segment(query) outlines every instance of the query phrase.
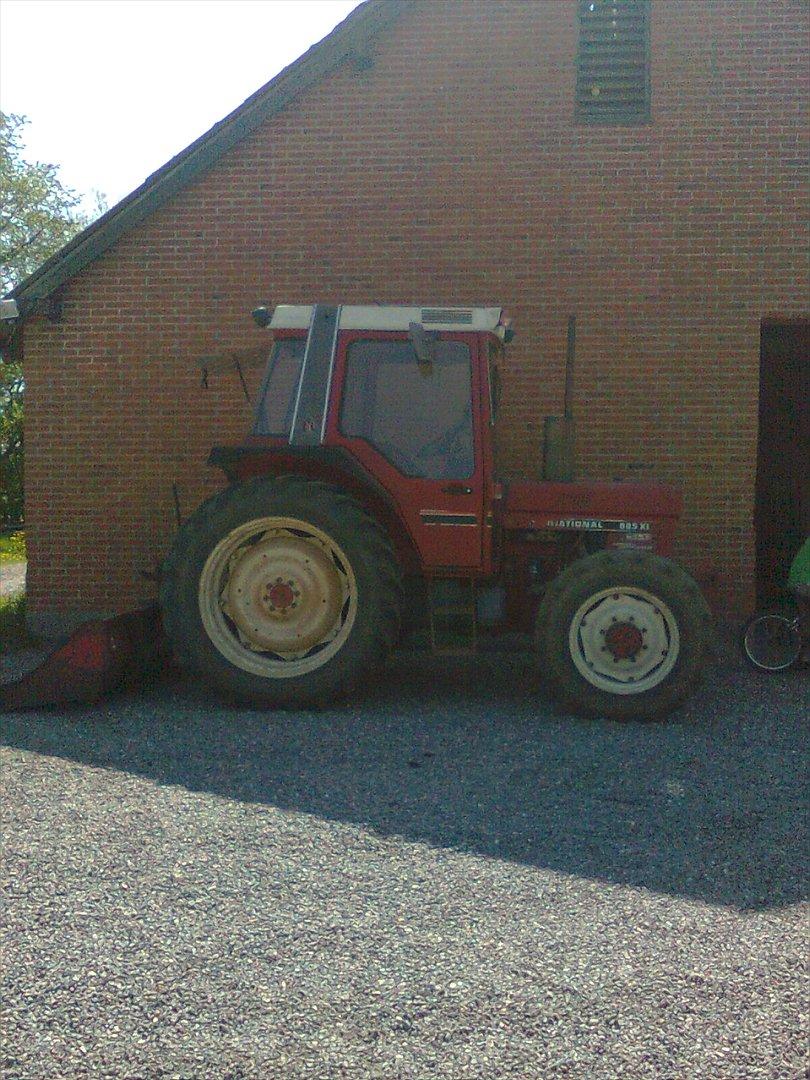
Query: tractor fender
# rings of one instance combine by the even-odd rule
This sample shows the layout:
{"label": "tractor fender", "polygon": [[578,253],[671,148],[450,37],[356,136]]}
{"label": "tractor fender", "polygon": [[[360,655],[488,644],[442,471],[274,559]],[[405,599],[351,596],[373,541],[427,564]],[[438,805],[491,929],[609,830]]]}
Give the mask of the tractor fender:
{"label": "tractor fender", "polygon": [[357,499],[388,533],[404,571],[410,573],[420,572],[421,562],[416,543],[390,494],[352,455],[338,447],[295,447],[286,444],[279,446],[217,446],[211,450],[207,463],[222,470],[229,483],[265,476],[296,475],[336,485]]}

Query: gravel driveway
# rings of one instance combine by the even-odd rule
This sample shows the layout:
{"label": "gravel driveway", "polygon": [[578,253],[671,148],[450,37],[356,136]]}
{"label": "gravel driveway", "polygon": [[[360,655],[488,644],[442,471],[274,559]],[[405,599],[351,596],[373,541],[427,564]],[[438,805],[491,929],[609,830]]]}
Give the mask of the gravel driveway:
{"label": "gravel driveway", "polygon": [[0,561],[0,596],[10,596],[25,590],[25,580],[27,563],[23,561]]}
{"label": "gravel driveway", "polygon": [[534,1078],[726,1080],[804,1076],[807,1003],[805,730],[810,694],[802,676],[762,680],[730,666],[673,722],[648,727],[576,720],[558,715],[517,656],[491,655],[473,664],[401,657],[361,702],[322,713],[265,714],[217,706],[200,688],[178,682],[119,699],[99,710],[13,716],[4,719],[5,1073],[11,1078],[366,1078]]}

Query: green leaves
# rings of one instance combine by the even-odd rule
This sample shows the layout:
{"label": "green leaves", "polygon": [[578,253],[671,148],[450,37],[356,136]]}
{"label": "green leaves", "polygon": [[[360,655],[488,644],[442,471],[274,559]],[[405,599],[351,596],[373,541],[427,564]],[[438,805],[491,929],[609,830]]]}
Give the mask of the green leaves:
{"label": "green leaves", "polygon": [[[0,296],[4,296],[88,224],[88,219],[77,211],[81,196],[60,183],[57,165],[26,162],[21,134],[27,122],[23,116],[0,113]],[[19,523],[23,516],[23,372],[16,359],[19,354],[15,342],[18,329],[2,323],[3,336],[0,340],[0,525]],[[99,213],[104,211],[103,200],[97,197]]]}
{"label": "green leaves", "polygon": [[60,248],[88,223],[77,211],[81,196],[62,185],[58,177],[58,168],[53,164],[31,163],[24,160],[21,133],[27,122],[23,116],[0,113],[0,295],[5,294]]}
{"label": "green leaves", "polygon": [[24,447],[23,414],[23,377],[20,365],[0,358],[0,526],[19,523],[23,518],[23,469]]}

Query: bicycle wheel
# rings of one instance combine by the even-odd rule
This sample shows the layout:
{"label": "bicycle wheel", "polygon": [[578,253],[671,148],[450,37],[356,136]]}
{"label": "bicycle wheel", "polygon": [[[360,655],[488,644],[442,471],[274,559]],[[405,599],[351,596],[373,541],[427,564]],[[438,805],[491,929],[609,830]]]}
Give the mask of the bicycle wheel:
{"label": "bicycle wheel", "polygon": [[784,671],[792,666],[798,659],[801,652],[802,643],[798,617],[778,612],[765,612],[756,614],[750,618],[743,629],[742,640],[742,648],[748,662],[758,670],[770,672]]}

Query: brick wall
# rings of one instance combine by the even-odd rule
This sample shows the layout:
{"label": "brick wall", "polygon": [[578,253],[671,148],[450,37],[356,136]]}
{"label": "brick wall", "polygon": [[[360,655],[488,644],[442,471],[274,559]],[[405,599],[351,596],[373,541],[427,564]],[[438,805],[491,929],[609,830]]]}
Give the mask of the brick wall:
{"label": "brick wall", "polygon": [[806,251],[808,38],[810,11],[803,0],[653,1],[651,42],[652,123],[631,127],[593,127],[573,122],[576,37],[574,0],[446,0],[413,4],[370,50],[373,67],[345,65],[228,153],[219,163],[67,284],[62,322],[34,318],[25,330],[30,611],[38,626],[91,611],[120,610],[151,598],[155,587],[142,573],[154,571],[174,528],[173,482],[186,512],[220,482],[203,464],[210,444],[240,437],[250,419],[236,378],[218,375],[203,392],[194,358],[227,345],[255,345],[265,340],[246,315],[256,302],[359,302],[504,303],[516,316],[518,335],[508,357],[500,451],[504,470],[539,475],[542,417],[561,410],[567,315],[576,312],[578,325],[576,389],[581,473],[597,478],[654,477],[680,485],[687,499],[678,553],[693,570],[720,568],[724,606],[741,606],[751,597],[760,319],[807,313],[809,285]]}

